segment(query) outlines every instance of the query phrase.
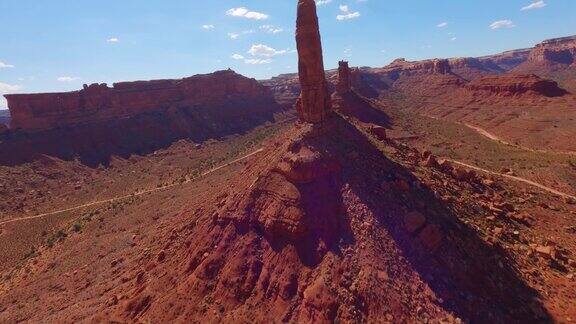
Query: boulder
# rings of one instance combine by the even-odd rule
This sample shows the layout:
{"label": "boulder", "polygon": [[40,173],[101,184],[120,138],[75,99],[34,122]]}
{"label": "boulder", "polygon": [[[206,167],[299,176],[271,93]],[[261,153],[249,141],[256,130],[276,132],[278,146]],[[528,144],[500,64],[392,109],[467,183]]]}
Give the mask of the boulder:
{"label": "boulder", "polygon": [[434,224],[430,224],[425,227],[418,236],[420,241],[428,250],[432,252],[436,251],[442,242],[443,238],[443,234],[440,226]]}
{"label": "boulder", "polygon": [[430,154],[425,159],[423,165],[427,167],[434,168],[438,168],[439,166],[439,164],[435,156],[434,156]]}
{"label": "boulder", "polygon": [[335,158],[327,156],[305,145],[295,144],[293,148],[287,153],[277,167],[277,171],[285,176],[290,182],[300,184],[309,183],[315,180],[335,173],[340,173],[341,167]]}
{"label": "boulder", "polygon": [[404,217],[404,219],[403,224],[405,229],[411,234],[416,232],[422,228],[426,223],[426,218],[422,213],[415,211],[407,213]]}
{"label": "boulder", "polygon": [[370,133],[375,136],[375,137],[381,141],[386,141],[387,139],[387,131],[385,127],[378,126],[374,125],[369,128]]}

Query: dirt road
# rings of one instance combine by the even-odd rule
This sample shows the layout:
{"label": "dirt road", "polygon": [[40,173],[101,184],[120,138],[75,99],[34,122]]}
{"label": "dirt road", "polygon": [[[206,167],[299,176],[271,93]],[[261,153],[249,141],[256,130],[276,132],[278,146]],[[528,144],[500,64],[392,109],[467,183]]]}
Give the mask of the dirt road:
{"label": "dirt road", "polygon": [[265,149],[261,148],[253,152],[227,163],[207,171],[197,177],[189,179],[181,183],[176,183],[155,188],[136,192],[132,194],[96,201],[72,207],[64,209],[32,216],[18,218],[0,222],[0,226],[3,225],[22,221],[42,218],[67,212],[74,211],[90,207],[114,202],[151,193],[186,184],[196,180],[199,178],[241,161],[259,153]]}
{"label": "dirt road", "polygon": [[447,160],[455,164],[469,168],[478,171],[498,176],[510,179],[518,182],[522,182],[529,185],[540,189],[564,198],[568,198],[576,200],[576,196],[571,195],[543,185],[538,183],[521,177],[504,174],[485,169],[475,166],[458,161],[449,159]]}

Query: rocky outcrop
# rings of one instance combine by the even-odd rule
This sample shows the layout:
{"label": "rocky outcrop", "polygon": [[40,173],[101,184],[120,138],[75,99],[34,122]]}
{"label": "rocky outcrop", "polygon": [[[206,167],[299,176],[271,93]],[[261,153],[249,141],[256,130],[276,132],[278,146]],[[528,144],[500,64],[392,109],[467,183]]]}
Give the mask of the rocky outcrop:
{"label": "rocky outcrop", "polygon": [[274,97],[279,104],[287,110],[294,108],[294,105],[300,95],[301,89],[299,81],[298,74],[294,73],[295,74],[282,74],[267,80],[260,81],[262,84],[270,89]]}
{"label": "rocky outcrop", "polygon": [[480,77],[488,75],[505,73],[505,70],[491,60],[482,60],[478,58],[467,57],[465,58],[457,58],[449,59],[450,64],[452,72],[468,80],[473,80]]}
{"label": "rocky outcrop", "polygon": [[436,59],[412,62],[401,58],[395,60],[389,65],[383,68],[381,72],[392,74],[396,74],[402,76],[407,76],[421,74],[451,74],[451,69],[449,61],[445,59]]}
{"label": "rocky outcrop", "polygon": [[498,54],[479,57],[477,58],[480,62],[485,68],[494,69],[499,69],[504,72],[510,71],[527,60],[532,48],[527,49],[521,49],[508,51]]}
{"label": "rocky outcrop", "polygon": [[340,61],[339,63],[338,74],[338,81],[336,87],[336,91],[340,93],[346,93],[352,90],[352,74],[349,65],[350,64],[346,61]]}
{"label": "rocky outcrop", "polygon": [[542,95],[548,97],[555,97],[567,94],[567,92],[559,87],[557,82],[549,80],[543,79],[535,75],[525,75],[511,74],[508,75],[485,77],[470,83],[465,86],[468,90],[475,91],[481,91],[493,94],[507,96],[512,96],[532,93],[533,94]]}
{"label": "rocky outcrop", "polygon": [[569,37],[561,38],[547,40],[537,45],[531,52],[528,58],[527,62],[531,64],[540,63],[551,65],[551,64],[572,65],[576,65],[576,36]]}
{"label": "rocky outcrop", "polygon": [[134,154],[147,154],[169,146],[176,141],[184,139],[200,143],[207,140],[247,132],[264,123],[274,121],[274,115],[282,110],[272,96],[268,88],[251,79],[246,78],[231,71],[221,71],[213,74],[201,75],[179,80],[167,80],[140,82],[119,83],[110,88],[105,85],[91,85],[80,91],[60,94],[9,96],[15,117],[12,123],[15,127],[4,140],[0,140],[0,165],[13,165],[32,161],[46,155],[68,160],[77,159],[88,165],[108,164],[112,156],[127,158]]}
{"label": "rocky outcrop", "polygon": [[46,130],[72,126],[90,124],[133,117],[143,113],[158,112],[185,108],[221,105],[234,100],[250,101],[270,96],[269,90],[255,80],[246,78],[230,70],[204,75],[199,75],[178,80],[163,80],[128,82],[117,83],[110,87],[105,84],[99,84],[85,85],[83,89],[78,91],[63,93],[6,95],[11,115],[11,128],[32,131]]}
{"label": "rocky outcrop", "polygon": [[299,116],[302,121],[313,123],[320,123],[326,119],[331,110],[331,105],[327,82],[325,76],[321,42],[318,19],[316,11],[316,4],[314,0],[298,0],[296,38],[299,61],[299,78],[302,91],[296,105]]}

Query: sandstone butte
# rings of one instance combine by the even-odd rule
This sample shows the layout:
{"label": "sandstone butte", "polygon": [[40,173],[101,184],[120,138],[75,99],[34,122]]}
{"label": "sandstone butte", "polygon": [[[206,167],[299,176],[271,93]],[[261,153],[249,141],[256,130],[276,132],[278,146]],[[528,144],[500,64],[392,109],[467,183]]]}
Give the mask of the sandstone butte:
{"label": "sandstone butte", "polygon": [[349,65],[349,63],[345,61],[340,61],[339,63],[338,74],[338,81],[336,87],[336,91],[340,93],[346,93],[352,90],[352,75]]}
{"label": "sandstone butte", "polygon": [[298,0],[297,17],[296,38],[299,62],[298,66],[301,89],[301,93],[296,104],[297,111],[301,120],[310,123],[319,123],[325,120],[327,116],[332,109],[327,82],[325,76],[320,33],[315,1],[313,0]]}
{"label": "sandstone butte", "polygon": [[6,95],[11,116],[11,130],[39,131],[71,126],[96,123],[109,120],[126,118],[149,112],[172,110],[202,106],[222,105],[235,99],[247,101],[271,96],[269,89],[256,81],[242,76],[231,70],[226,70],[204,75],[197,75],[186,78],[174,80],[162,80],[127,82],[115,83],[112,88],[105,84],[84,85],[83,89],[79,91],[60,93],[22,94]]}

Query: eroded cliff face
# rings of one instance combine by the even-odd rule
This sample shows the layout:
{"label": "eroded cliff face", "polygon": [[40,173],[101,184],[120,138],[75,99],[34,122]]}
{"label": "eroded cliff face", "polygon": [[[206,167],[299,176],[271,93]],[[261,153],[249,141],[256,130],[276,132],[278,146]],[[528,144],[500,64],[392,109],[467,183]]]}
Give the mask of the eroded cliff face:
{"label": "eroded cliff face", "polygon": [[251,100],[269,96],[269,90],[254,80],[246,78],[229,70],[205,75],[199,75],[178,80],[163,80],[128,82],[116,83],[113,87],[109,87],[105,84],[96,84],[85,86],[83,90],[63,93],[6,95],[11,115],[11,128],[30,131],[47,130],[51,129],[132,117],[143,113],[190,107],[197,107],[223,104],[232,100]]}
{"label": "eroded cliff face", "polygon": [[513,96],[528,94],[545,96],[546,97],[555,97],[567,94],[567,92],[559,87],[557,82],[551,80],[543,79],[535,75],[507,74],[509,75],[485,77],[474,81],[466,85],[466,89],[473,91],[481,91],[486,92],[492,95]]}
{"label": "eroded cliff face", "polygon": [[541,63],[551,65],[551,64],[572,65],[576,65],[576,36],[561,38],[547,40],[537,45],[531,52],[528,58],[527,62],[532,64],[537,63]]}
{"label": "eroded cliff face", "polygon": [[409,76],[423,74],[451,74],[451,69],[449,61],[445,59],[435,59],[411,62],[401,58],[394,61],[386,67],[379,69],[378,73],[384,73],[388,74],[393,78],[400,76]]}
{"label": "eroded cliff face", "polygon": [[161,80],[118,83],[111,87],[104,85],[92,85],[75,92],[55,94],[7,95],[12,115],[11,129],[0,136],[0,165],[12,165],[32,161],[42,155],[54,156],[64,159],[79,159],[87,165],[107,164],[112,156],[128,157],[132,154],[148,154],[182,139],[189,140],[199,143],[206,140],[245,132],[275,119],[274,115],[282,110],[271,95],[270,90],[253,79],[246,78],[231,71],[222,71],[211,74],[195,76],[179,80]]}

